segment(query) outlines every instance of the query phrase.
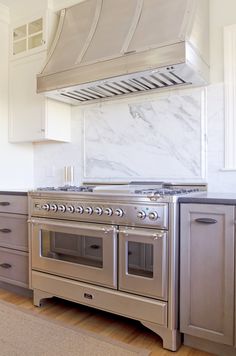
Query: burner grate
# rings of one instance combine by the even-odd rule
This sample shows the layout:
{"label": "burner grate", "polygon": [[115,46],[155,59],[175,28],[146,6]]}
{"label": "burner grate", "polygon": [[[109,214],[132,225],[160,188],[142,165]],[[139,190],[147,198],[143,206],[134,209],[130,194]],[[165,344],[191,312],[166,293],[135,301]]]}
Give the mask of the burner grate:
{"label": "burner grate", "polygon": [[66,186],[52,187],[41,187],[37,188],[37,191],[57,191],[74,192],[93,192],[94,186],[76,186],[64,185]]}
{"label": "burner grate", "polygon": [[162,188],[158,189],[154,188],[150,188],[146,189],[139,189],[135,190],[135,194],[152,195],[162,195],[160,196],[174,195],[185,194],[199,191],[199,188],[180,188],[174,189]]}

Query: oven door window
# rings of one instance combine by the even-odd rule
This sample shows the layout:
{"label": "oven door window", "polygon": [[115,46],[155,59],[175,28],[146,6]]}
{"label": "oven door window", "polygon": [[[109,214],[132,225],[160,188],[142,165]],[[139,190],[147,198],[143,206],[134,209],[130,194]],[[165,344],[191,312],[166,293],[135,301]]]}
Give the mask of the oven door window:
{"label": "oven door window", "polygon": [[127,244],[128,255],[127,268],[127,273],[131,275],[134,275],[149,278],[153,278],[153,244],[135,242],[131,241],[128,241]]}
{"label": "oven door window", "polygon": [[168,264],[168,231],[140,228],[120,227],[119,234],[119,289],[125,291],[144,296],[159,299],[167,300]]}
{"label": "oven door window", "polygon": [[103,268],[103,239],[98,237],[90,236],[86,236],[68,233],[43,230],[41,230],[41,256],[51,259],[69,262],[76,264],[94,267],[99,268]]}

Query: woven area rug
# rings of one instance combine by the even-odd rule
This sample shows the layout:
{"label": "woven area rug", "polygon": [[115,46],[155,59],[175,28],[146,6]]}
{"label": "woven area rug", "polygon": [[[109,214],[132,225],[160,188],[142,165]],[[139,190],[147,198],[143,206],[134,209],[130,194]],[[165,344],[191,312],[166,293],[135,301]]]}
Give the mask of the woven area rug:
{"label": "woven area rug", "polygon": [[0,301],[0,355],[4,356],[86,356],[126,356],[149,355],[148,351],[138,349],[120,342],[113,341],[112,339],[101,337],[89,332],[79,329],[79,330],[63,326],[56,322],[46,320],[40,316],[36,316],[31,313],[18,308],[18,307],[2,301]]}

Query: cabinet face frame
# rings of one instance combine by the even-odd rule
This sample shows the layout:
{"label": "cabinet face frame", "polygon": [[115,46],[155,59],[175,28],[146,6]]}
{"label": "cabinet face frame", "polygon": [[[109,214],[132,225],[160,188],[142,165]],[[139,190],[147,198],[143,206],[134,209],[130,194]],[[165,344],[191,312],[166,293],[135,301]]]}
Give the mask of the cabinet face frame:
{"label": "cabinet face frame", "polygon": [[[235,215],[235,206],[198,204],[181,204],[181,232],[180,243],[181,247],[180,284],[180,331],[186,334],[216,342],[228,345],[234,345],[234,301],[235,297],[234,295],[235,289],[234,285],[235,257],[234,235],[235,227],[234,223]],[[199,316],[202,312],[200,304],[193,304],[193,298],[191,298],[191,281],[194,283],[193,279],[194,275],[199,277],[198,284],[205,283],[204,277],[199,276],[197,269],[191,271],[191,256],[194,256],[194,251],[190,249],[191,245],[191,238],[197,240],[196,227],[192,231],[191,225],[194,221],[191,221],[191,214],[194,214],[194,218],[203,218],[217,219],[216,216],[221,216],[222,225],[220,231],[220,225],[218,228],[219,234],[216,232],[218,239],[218,243],[223,242],[224,249],[222,250],[221,261],[222,265],[217,266],[217,261],[208,261],[211,269],[214,264],[219,268],[223,266],[223,270],[221,274],[223,276],[224,292],[222,304],[223,304],[222,310],[218,310],[218,314],[222,313],[222,317],[224,316],[222,323],[222,332],[218,332],[207,327],[208,319],[214,320],[214,315],[201,316],[199,320],[201,319],[202,325],[191,325],[191,308],[195,308],[195,315],[199,306]],[[211,229],[207,228],[206,234],[199,237],[200,241],[204,241],[205,238],[213,239],[215,237],[211,233]],[[195,256],[201,256],[201,247],[203,255],[206,247],[200,244],[199,251],[196,251]],[[221,252],[218,245],[218,253]],[[214,252],[211,255],[214,260]],[[208,249],[211,246],[209,241]],[[212,292],[209,286],[209,293]],[[217,278],[216,275],[211,278]],[[207,294],[207,288],[204,293]],[[206,327],[203,326],[205,321]],[[199,259],[199,263],[203,262]],[[199,228],[200,233],[202,228]],[[206,224],[205,226],[211,226]]]}

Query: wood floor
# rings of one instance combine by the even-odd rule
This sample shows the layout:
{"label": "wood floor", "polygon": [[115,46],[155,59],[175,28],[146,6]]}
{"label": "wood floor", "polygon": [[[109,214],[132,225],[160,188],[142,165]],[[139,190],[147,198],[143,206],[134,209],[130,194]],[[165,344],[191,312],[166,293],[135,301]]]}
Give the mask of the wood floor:
{"label": "wood floor", "polygon": [[62,322],[66,325],[81,328],[85,330],[94,332],[100,335],[106,336],[131,345],[147,349],[151,351],[151,356],[209,356],[210,354],[189,348],[190,347],[183,346],[175,353],[163,349],[161,339],[155,334],[144,327],[138,322],[94,309],[59,299],[48,299],[41,308],[34,307],[32,303],[32,299],[0,288],[0,299],[18,306],[26,310],[31,311],[36,315],[41,315],[49,319],[53,319]]}

